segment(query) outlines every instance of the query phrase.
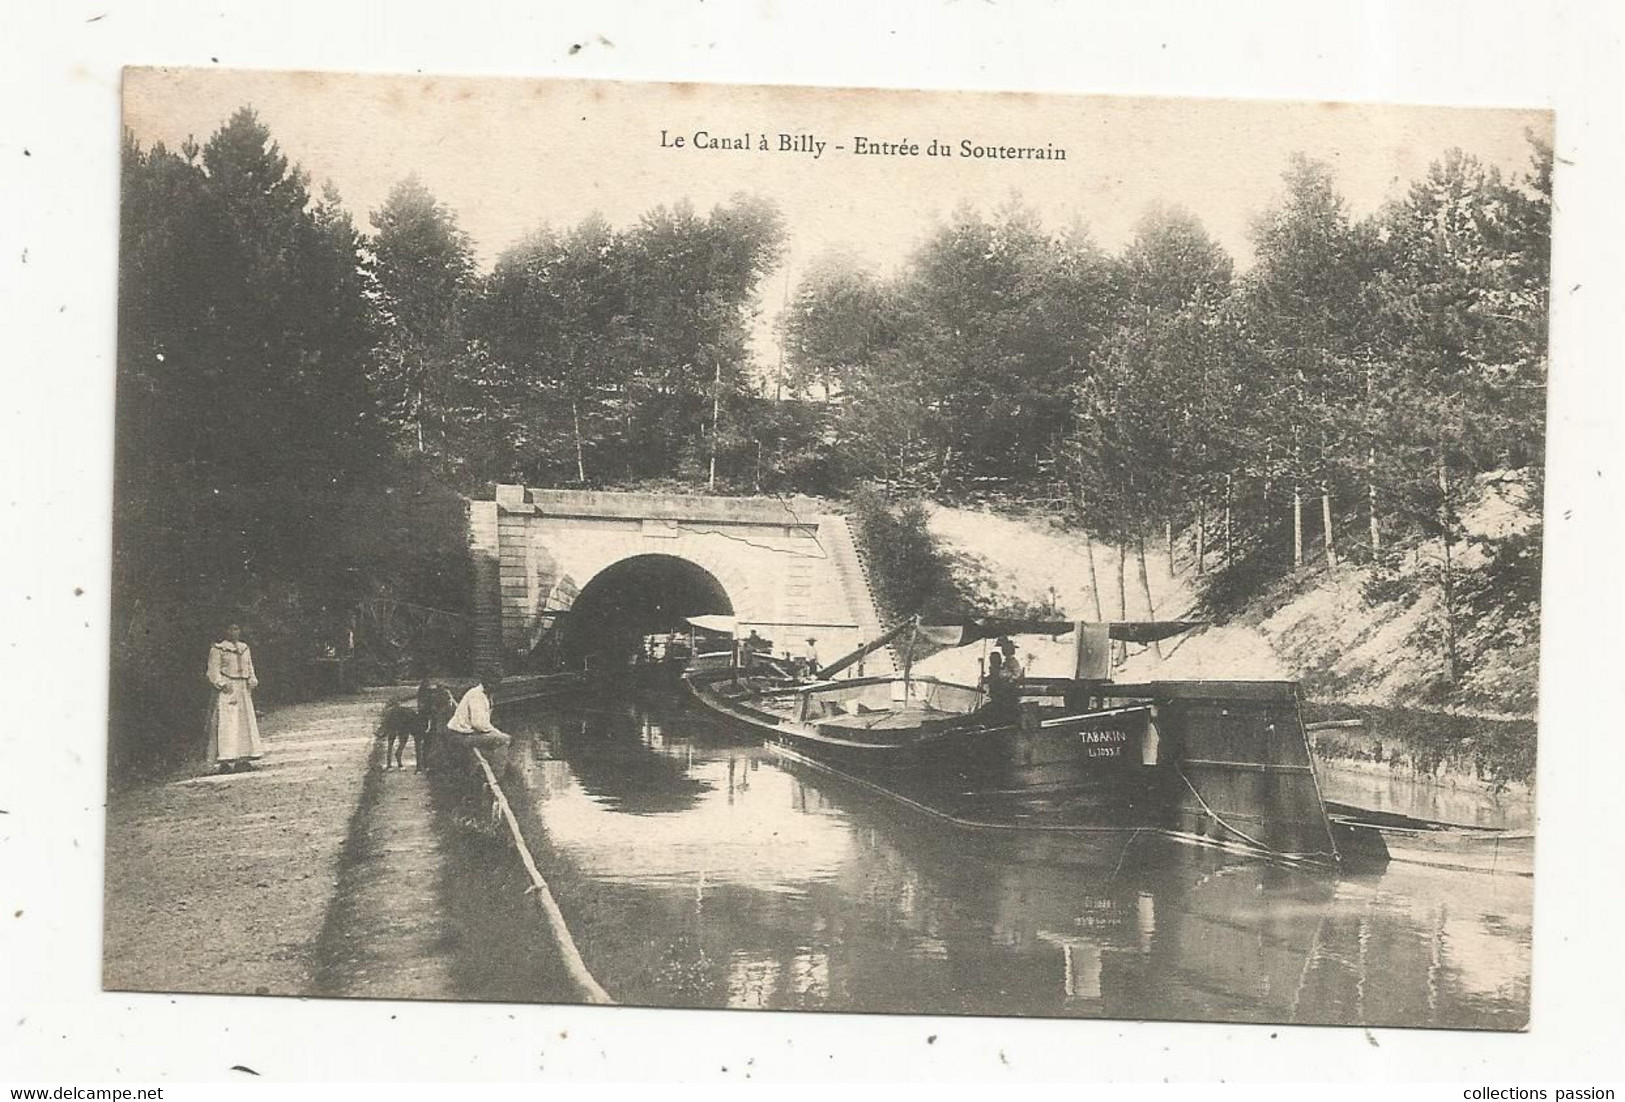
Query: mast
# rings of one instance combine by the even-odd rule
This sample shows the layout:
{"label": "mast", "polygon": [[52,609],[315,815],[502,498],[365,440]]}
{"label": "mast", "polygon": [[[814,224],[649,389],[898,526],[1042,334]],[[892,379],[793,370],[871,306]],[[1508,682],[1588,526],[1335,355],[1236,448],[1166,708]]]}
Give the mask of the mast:
{"label": "mast", "polygon": [[919,619],[916,615],[909,623],[909,629],[908,640],[904,650],[904,704],[908,699],[911,678],[912,652],[918,635]]}

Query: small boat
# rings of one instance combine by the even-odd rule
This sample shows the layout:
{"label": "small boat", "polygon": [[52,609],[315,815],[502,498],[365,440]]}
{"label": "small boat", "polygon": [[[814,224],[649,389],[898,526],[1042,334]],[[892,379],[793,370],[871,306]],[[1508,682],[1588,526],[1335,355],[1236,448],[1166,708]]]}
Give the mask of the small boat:
{"label": "small boat", "polygon": [[[1297,684],[1289,681],[1156,681],[1123,685],[1109,678],[1111,642],[1164,640],[1199,625],[1180,621],[1088,623],[985,620],[963,625],[904,624],[799,681],[782,664],[738,647],[694,655],[683,680],[697,701],[796,758],[894,794],[897,798],[960,825],[1029,830],[1154,832],[1292,863],[1336,865],[1338,850],[1318,785],[1300,713]],[[993,700],[987,687],[911,675],[907,660],[901,677],[837,677],[868,654],[911,631],[954,646],[1010,635],[1076,635],[1076,677],[1022,679],[1017,700]]]}
{"label": "small boat", "polygon": [[1346,863],[1353,867],[1392,861],[1453,870],[1520,876],[1533,876],[1534,833],[1530,832],[1429,820],[1392,812],[1376,811],[1328,801],[1326,805]]}

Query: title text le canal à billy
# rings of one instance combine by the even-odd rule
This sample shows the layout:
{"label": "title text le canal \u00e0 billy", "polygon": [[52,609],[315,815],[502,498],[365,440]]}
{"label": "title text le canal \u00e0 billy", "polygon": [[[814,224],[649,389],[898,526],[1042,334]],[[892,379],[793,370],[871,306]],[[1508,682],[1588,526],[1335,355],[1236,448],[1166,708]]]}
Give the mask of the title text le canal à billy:
{"label": "title text le canal \u00e0 billy", "polygon": [[[970,139],[933,139],[922,142],[905,136],[896,140],[860,136],[833,145],[833,151],[859,156],[904,157],[956,157],[983,160],[1067,160],[1067,150],[1047,143],[1041,145],[1015,145],[977,142]],[[660,148],[743,152],[804,154],[819,160],[832,144],[813,133],[770,133],[747,131],[726,135],[702,129],[687,135],[676,134],[662,128],[660,135]]]}

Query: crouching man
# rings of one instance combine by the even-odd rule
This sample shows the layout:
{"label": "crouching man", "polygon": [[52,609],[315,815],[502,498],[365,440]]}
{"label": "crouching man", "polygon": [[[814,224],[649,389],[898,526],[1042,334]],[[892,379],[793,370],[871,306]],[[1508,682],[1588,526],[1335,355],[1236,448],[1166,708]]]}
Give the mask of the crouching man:
{"label": "crouching man", "polygon": [[480,750],[490,763],[494,772],[501,773],[506,764],[511,737],[495,728],[491,721],[491,706],[489,691],[495,688],[497,681],[496,675],[486,674],[463,695],[446,727],[450,741],[468,748]]}

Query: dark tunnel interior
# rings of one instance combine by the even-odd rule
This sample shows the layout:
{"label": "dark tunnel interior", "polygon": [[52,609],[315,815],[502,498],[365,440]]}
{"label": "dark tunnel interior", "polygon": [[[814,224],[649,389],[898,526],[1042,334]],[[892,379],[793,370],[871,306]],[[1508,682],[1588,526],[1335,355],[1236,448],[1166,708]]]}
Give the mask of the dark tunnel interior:
{"label": "dark tunnel interior", "polygon": [[707,570],[687,560],[668,555],[646,554],[619,561],[597,574],[579,594],[562,626],[561,646],[566,663],[577,669],[585,659],[593,665],[624,663],[641,648],[645,635],[687,630],[686,617],[702,615],[733,615],[734,607],[721,583]]}

